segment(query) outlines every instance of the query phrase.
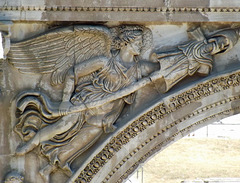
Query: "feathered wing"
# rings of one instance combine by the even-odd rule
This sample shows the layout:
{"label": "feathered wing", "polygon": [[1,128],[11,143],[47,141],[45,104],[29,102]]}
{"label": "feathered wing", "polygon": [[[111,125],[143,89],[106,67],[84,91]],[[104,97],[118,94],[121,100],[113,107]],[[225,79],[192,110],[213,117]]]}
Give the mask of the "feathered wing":
{"label": "feathered wing", "polygon": [[109,57],[111,48],[112,38],[109,29],[105,27],[97,26],[82,26],[80,25],[76,26],[72,26],[58,29],[51,31],[47,33],[31,39],[24,41],[12,44],[11,48],[8,54],[8,62],[20,71],[18,72],[30,74],[39,73],[43,74],[46,73],[52,73],[51,79],[51,83],[55,85],[63,83],[66,75],[68,71],[73,65],[97,56],[105,56]]}

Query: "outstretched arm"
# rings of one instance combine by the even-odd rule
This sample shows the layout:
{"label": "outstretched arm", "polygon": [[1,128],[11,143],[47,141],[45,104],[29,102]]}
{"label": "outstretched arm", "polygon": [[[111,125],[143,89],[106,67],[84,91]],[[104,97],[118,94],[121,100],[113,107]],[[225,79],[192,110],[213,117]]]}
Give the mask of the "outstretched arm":
{"label": "outstretched arm", "polygon": [[77,64],[77,65],[74,66],[74,73],[76,78],[79,78],[83,76],[87,75],[104,67],[104,65],[106,65],[109,60],[110,59],[104,56],[98,56],[100,57],[95,57],[91,59],[87,60]]}

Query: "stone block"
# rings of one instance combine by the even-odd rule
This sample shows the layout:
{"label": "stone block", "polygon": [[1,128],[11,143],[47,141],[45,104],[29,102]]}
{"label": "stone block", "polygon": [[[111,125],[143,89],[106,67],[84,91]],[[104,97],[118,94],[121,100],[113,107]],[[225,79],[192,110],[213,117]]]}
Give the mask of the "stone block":
{"label": "stone block", "polygon": [[0,6],[20,6],[21,4],[21,0],[3,0],[0,2]]}
{"label": "stone block", "polygon": [[189,7],[209,7],[209,0],[201,0],[197,1],[189,0],[169,0],[169,6],[172,7],[182,7],[180,8]]}
{"label": "stone block", "polygon": [[209,0],[209,6],[212,7],[224,7],[222,8],[231,7],[240,7],[240,1],[238,0],[230,0],[232,1],[226,0]]}
{"label": "stone block", "polygon": [[89,0],[67,0],[69,1],[63,0],[53,0],[51,1],[46,1],[46,5],[49,6],[55,5],[60,6],[67,6],[72,5],[70,6],[87,7],[160,7],[165,5],[164,0],[150,0],[146,1],[140,0],[142,1],[134,0],[130,1],[126,0],[122,0],[120,1],[116,0],[112,1],[108,0]]}
{"label": "stone block", "polygon": [[5,21],[16,20],[18,20],[16,19],[21,20],[21,12],[19,11],[8,11],[0,10],[0,21]]}
{"label": "stone block", "polygon": [[43,0],[30,0],[32,1],[26,0],[18,0],[21,1],[21,6],[25,7],[26,6],[27,7],[29,6],[32,7],[30,6],[35,7],[40,7],[45,6],[45,1]]}

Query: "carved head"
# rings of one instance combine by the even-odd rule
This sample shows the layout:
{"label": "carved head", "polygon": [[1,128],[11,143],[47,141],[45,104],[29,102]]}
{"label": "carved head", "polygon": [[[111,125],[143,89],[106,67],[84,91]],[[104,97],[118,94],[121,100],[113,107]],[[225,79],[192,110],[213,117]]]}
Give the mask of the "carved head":
{"label": "carved head", "polygon": [[11,171],[13,172],[9,172],[6,176],[4,182],[5,183],[23,183],[24,181],[24,177],[17,172],[15,171]]}
{"label": "carved head", "polygon": [[152,34],[151,30],[143,26],[133,25],[128,25],[126,26],[121,26],[113,28],[112,27],[113,36],[114,34],[113,46],[113,50],[119,50],[123,48],[124,46],[129,45],[129,50],[131,46],[132,51],[135,52],[134,55],[138,55],[140,54],[142,55],[148,50],[152,47]]}
{"label": "carved head", "polygon": [[136,30],[129,30],[131,31],[126,31],[119,35],[120,43],[120,49],[124,47],[131,53],[134,55],[139,55],[141,53],[141,49],[143,44],[142,31]]}

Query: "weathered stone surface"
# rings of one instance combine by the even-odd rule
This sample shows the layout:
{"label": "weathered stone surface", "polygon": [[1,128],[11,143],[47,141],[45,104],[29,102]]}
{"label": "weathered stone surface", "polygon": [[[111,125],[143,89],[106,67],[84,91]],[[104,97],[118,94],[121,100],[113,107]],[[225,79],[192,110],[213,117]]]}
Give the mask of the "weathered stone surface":
{"label": "weathered stone surface", "polygon": [[[0,1],[0,20],[14,21],[0,24],[0,30],[4,39],[10,36],[12,42],[10,52],[6,45],[2,44],[8,55],[7,59],[0,59],[0,181],[7,182],[8,176],[13,176],[17,181],[35,182],[50,182],[54,183],[73,182],[122,182],[142,163],[156,153],[162,150],[172,143],[193,131],[214,121],[240,112],[239,94],[240,90],[240,75],[239,71],[240,45],[237,41],[239,36],[239,1],[192,1],[186,0],[178,1],[174,0],[162,1],[64,1],[20,1]],[[143,79],[138,79],[132,83],[117,89],[119,97],[112,95],[108,98],[100,98],[96,104],[94,100],[88,103],[80,102],[80,107],[88,112],[83,114],[88,124],[73,134],[74,138],[69,140],[65,145],[60,145],[56,138],[60,138],[58,128],[65,128],[61,133],[68,135],[74,127],[73,123],[70,130],[65,126],[72,124],[78,114],[79,106],[74,106],[74,110],[60,111],[66,106],[72,109],[68,105],[71,99],[81,94],[83,87],[76,80],[82,73],[90,70],[106,60],[115,56],[121,61],[126,61],[124,54],[133,61],[139,53],[143,60],[148,60],[157,64],[152,68],[146,66],[142,68]],[[96,63],[94,57],[89,56],[81,67],[77,56],[87,56],[89,52],[81,52],[83,37],[91,51],[98,50],[96,39],[104,42],[100,45],[110,51],[107,43],[120,52],[109,51],[107,59],[101,56],[106,53],[102,51]],[[74,69],[74,75],[68,75],[66,83],[55,80],[52,73],[65,68],[57,67],[62,64],[61,59],[54,63],[49,58],[53,59],[65,53],[70,57],[61,57]],[[114,68],[105,66],[95,72],[102,73],[101,77],[94,75],[97,84],[103,75],[112,79],[115,84],[120,83],[120,79],[114,81]],[[116,118],[107,123],[100,121],[110,116],[102,117],[100,107],[106,106],[102,113],[120,111]],[[37,117],[49,113],[55,115],[45,118],[46,123],[38,126]],[[64,153],[69,153],[72,159],[62,167],[61,160]],[[51,152],[46,153],[42,149],[49,141],[54,142]],[[123,99],[128,104],[122,109],[120,103],[110,106],[107,102],[115,102]],[[142,55],[140,53],[147,47],[146,40],[151,43],[152,48]],[[56,107],[52,108],[47,105],[46,110],[36,110],[42,107],[44,102]],[[136,78],[133,70],[125,75],[131,79]],[[134,53],[129,51],[131,43],[138,47]],[[83,27],[86,32],[93,28],[96,33],[84,35]],[[77,149],[82,151],[78,157],[70,153]],[[112,123],[118,128],[113,133],[104,133],[113,128]],[[48,158],[48,153],[56,155],[54,161]],[[136,99],[128,96],[137,90]],[[44,180],[41,174],[50,176],[50,180]],[[144,72],[152,73],[155,69],[159,72],[149,76]],[[121,72],[125,72],[122,66],[115,65]],[[93,124],[101,124],[101,128],[97,129]],[[132,68],[127,64],[123,67],[127,70]],[[97,117],[92,122],[88,116]],[[101,85],[94,85],[91,79],[91,84],[93,88]],[[80,147],[84,142],[86,146],[82,150]],[[37,143],[33,140],[38,134]],[[57,129],[55,124],[61,124]],[[197,76],[197,72],[204,76]],[[45,133],[48,126],[49,133]],[[80,45],[75,45],[78,40]],[[132,41],[136,39],[138,44]],[[103,86],[109,87],[103,82]],[[79,86],[81,90],[75,90]],[[129,26],[120,27],[125,24]],[[148,39],[142,35],[147,35]],[[64,51],[60,50],[64,46]],[[52,113],[56,109],[57,113]],[[115,110],[111,109],[118,106]],[[110,44],[112,40],[116,41]]]}
{"label": "weathered stone surface", "polygon": [[[80,1],[58,1],[60,0],[52,1],[27,1],[23,0],[13,1],[6,0],[1,2],[0,7],[0,20],[15,20],[38,21],[128,21],[135,22],[139,21],[144,22],[179,22],[183,21],[194,22],[214,22],[218,21],[231,22],[238,22],[239,18],[238,16],[240,2],[236,0],[235,1],[211,0],[196,1],[184,0],[179,1],[175,0],[159,1],[154,0],[145,2],[146,1]],[[138,18],[141,17],[141,20]]]}

